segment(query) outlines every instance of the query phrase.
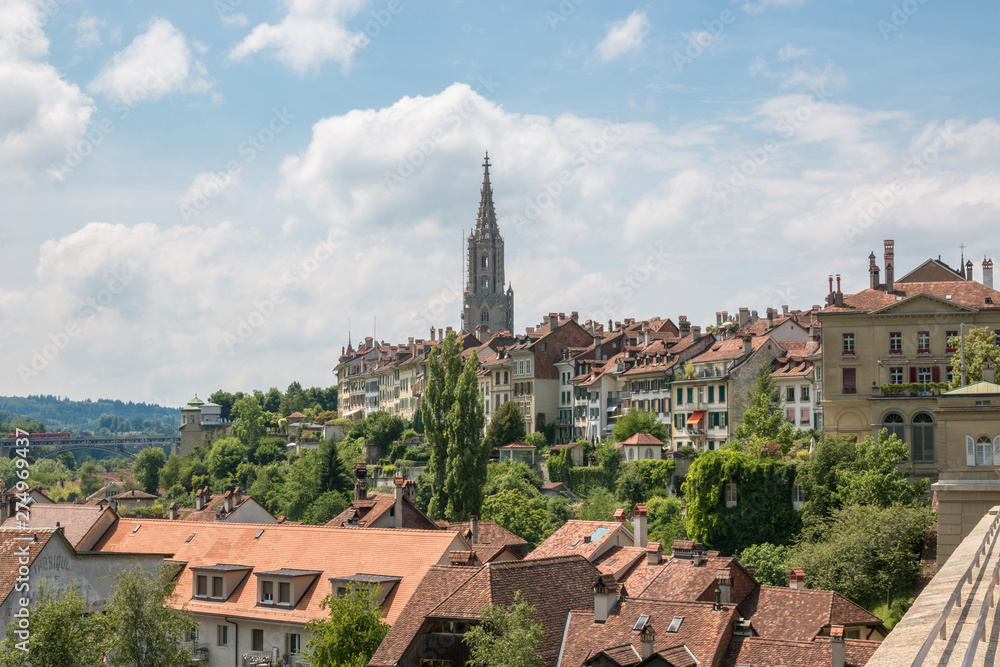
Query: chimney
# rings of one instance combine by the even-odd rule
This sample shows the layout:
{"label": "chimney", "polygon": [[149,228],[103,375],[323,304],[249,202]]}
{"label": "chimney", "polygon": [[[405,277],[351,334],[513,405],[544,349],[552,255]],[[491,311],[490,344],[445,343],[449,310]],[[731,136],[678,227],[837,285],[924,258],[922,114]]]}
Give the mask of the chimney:
{"label": "chimney", "polygon": [[739,313],[738,326],[742,328],[748,325],[750,321],[750,313],[749,308],[745,307],[739,307]]}
{"label": "chimney", "polygon": [[170,503],[169,508],[169,512],[168,516],[171,521],[178,519],[178,509],[176,501]]}
{"label": "chimney", "polygon": [[769,329],[774,326],[774,320],[775,312],[773,308],[769,307],[766,312],[767,322],[767,328]]}
{"label": "chimney", "polygon": [[691,333],[692,341],[696,341],[700,339],[701,335],[701,326],[691,326]]}
{"label": "chimney", "polygon": [[894,292],[894,240],[884,240],[885,283],[885,291],[890,294]]}
{"label": "chimney", "polygon": [[845,667],[846,663],[844,635],[844,627],[841,625],[833,625],[830,632],[831,640],[832,662],[832,667]]}
{"label": "chimney", "polygon": [[602,361],[603,356],[601,346],[602,337],[600,335],[594,334],[595,360]]}
{"label": "chimney", "polygon": [[834,303],[833,274],[828,274],[828,281],[829,285],[828,290],[828,295],[826,299],[826,304],[831,307]]}
{"label": "chimney", "polygon": [[982,284],[987,287],[993,289],[993,261],[984,257],[982,268],[983,273],[982,280]]}
{"label": "chimney", "polygon": [[415,481],[411,480],[407,480],[404,484],[405,495],[409,499],[412,504],[416,504],[416,486]]}
{"label": "chimney", "polygon": [[722,312],[717,312],[716,315],[716,325],[719,326],[724,323],[723,322]]}
{"label": "chimney", "polygon": [[804,581],[805,577],[804,570],[801,568],[797,567],[790,570],[789,583],[789,588],[794,589],[805,589],[805,583]]}
{"label": "chimney", "polygon": [[223,504],[224,510],[227,514],[232,512],[234,508],[233,503],[233,497],[232,491],[228,490],[224,493],[223,500]]}
{"label": "chimney", "polygon": [[444,331],[442,328],[438,328],[437,331],[438,336],[438,340],[442,342],[444,341]]}
{"label": "chimney", "polygon": [[434,327],[430,327],[430,339],[433,343],[436,339],[436,331]]}
{"label": "chimney", "polygon": [[367,476],[367,468],[366,463],[355,463],[355,500],[366,500],[368,495]]}
{"label": "chimney", "polygon": [[199,489],[195,495],[195,511],[201,511],[205,508],[206,501],[203,490]]}
{"label": "chimney", "polygon": [[239,506],[242,502],[243,499],[241,487],[236,487],[233,493],[233,498],[234,506]]}
{"label": "chimney", "polygon": [[691,325],[686,315],[682,315],[678,317],[678,326],[680,334],[683,337],[687,336],[691,330]]}
{"label": "chimney", "polygon": [[621,508],[614,510],[614,521],[624,525],[627,521],[627,514],[625,510]]}
{"label": "chimney", "polygon": [[470,515],[470,523],[471,543],[475,545],[479,543],[478,536],[478,515]]}
{"label": "chimney", "polygon": [[650,542],[646,544],[647,565],[654,566],[661,564],[662,560],[662,545],[658,542]]}
{"label": "chimney", "polygon": [[704,553],[701,548],[697,548],[702,546],[696,543],[696,547],[692,552],[691,561],[692,559],[692,565],[695,567],[699,566],[702,562],[704,558]]}
{"label": "chimney", "polygon": [[743,335],[743,354],[748,355],[752,353],[752,337],[749,335]]}
{"label": "chimney", "polygon": [[558,328],[559,320],[559,315],[555,313],[549,313],[549,325],[550,331],[554,331]]}
{"label": "chimney", "polygon": [[720,593],[719,602],[722,604],[729,604],[731,601],[732,577],[730,570],[727,568],[719,568],[716,573],[717,586]]}
{"label": "chimney", "polygon": [[655,653],[655,631],[652,626],[648,621],[646,625],[642,630],[640,634],[641,650],[641,656],[642,660],[647,660]]}
{"label": "chimney", "polygon": [[743,567],[745,570],[750,576],[755,578],[756,570],[755,566],[753,565],[747,565]]}
{"label": "chimney", "polygon": [[648,542],[647,533],[647,505],[640,503],[635,505],[634,510],[633,524],[634,542],[634,546],[640,548],[645,548]]}
{"label": "chimney", "polygon": [[982,379],[986,382],[995,383],[995,365],[991,361],[985,360],[982,367]]}
{"label": "chimney", "polygon": [[837,285],[836,287],[836,291],[834,294],[834,304],[838,307],[843,307],[843,294],[841,290],[841,278],[840,274],[836,274],[836,281]]}
{"label": "chimney", "polygon": [[973,281],[973,264],[970,259],[966,263],[966,281]]}
{"label": "chimney", "polygon": [[574,322],[578,322],[579,320],[579,315],[578,311],[572,311],[570,317]]}
{"label": "chimney", "polygon": [[877,290],[880,286],[880,271],[876,259],[876,254],[872,251],[869,257],[870,289]]}
{"label": "chimney", "polygon": [[786,304],[781,305],[783,315],[787,316],[789,312],[789,306]]}
{"label": "chimney", "polygon": [[395,495],[394,500],[394,528],[403,528],[403,500],[405,479],[402,477],[397,477],[394,479],[395,487],[394,491]]}
{"label": "chimney", "polygon": [[594,592],[594,605],[595,623],[604,623],[619,601],[620,584],[615,580],[613,575],[609,574],[604,574],[598,579],[593,588]]}

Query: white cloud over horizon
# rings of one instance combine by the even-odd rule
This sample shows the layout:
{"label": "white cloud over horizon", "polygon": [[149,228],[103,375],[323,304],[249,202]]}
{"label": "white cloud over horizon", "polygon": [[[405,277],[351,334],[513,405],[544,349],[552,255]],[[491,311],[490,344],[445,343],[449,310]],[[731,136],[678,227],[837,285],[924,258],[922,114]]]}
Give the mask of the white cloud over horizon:
{"label": "white cloud over horizon", "polygon": [[611,25],[602,41],[596,47],[597,54],[602,60],[607,62],[627,53],[641,50],[645,38],[651,28],[648,17],[644,12],[636,10],[625,19]]}

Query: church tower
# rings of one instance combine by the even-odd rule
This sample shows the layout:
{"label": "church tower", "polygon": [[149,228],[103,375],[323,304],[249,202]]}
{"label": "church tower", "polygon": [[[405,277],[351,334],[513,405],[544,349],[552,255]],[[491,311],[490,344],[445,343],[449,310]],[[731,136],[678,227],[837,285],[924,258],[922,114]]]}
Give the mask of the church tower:
{"label": "church tower", "polygon": [[[493,334],[502,331],[513,331],[513,291],[511,285],[504,291],[505,280],[504,267],[504,242],[499,232],[493,200],[489,174],[489,160],[487,151],[484,163],[484,178],[481,193],[481,200],[475,229],[468,238],[466,281],[463,300],[462,329],[469,333]],[[484,343],[485,336],[479,336]]]}

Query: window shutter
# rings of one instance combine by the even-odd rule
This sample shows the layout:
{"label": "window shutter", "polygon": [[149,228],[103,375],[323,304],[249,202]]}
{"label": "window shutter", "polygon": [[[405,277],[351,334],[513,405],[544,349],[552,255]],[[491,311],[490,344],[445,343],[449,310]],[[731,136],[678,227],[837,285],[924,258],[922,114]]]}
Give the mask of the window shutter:
{"label": "window shutter", "polygon": [[932,381],[936,383],[940,382],[941,375],[939,366],[932,366]]}
{"label": "window shutter", "polygon": [[967,466],[976,466],[976,461],[975,440],[972,436],[968,435],[966,437],[966,450]]}
{"label": "window shutter", "polygon": [[909,383],[917,383],[917,369],[914,365],[909,368]]}
{"label": "window shutter", "polygon": [[1000,466],[1000,435],[993,438],[993,462],[994,466]]}

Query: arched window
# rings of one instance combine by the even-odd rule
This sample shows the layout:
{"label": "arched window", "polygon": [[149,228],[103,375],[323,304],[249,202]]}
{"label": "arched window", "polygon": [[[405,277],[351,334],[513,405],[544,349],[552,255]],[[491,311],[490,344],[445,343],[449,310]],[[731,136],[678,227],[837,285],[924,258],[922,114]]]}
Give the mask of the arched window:
{"label": "arched window", "polygon": [[488,323],[489,321],[489,312],[485,309],[481,311],[481,322],[484,323]]}
{"label": "arched window", "polygon": [[644,458],[647,459],[653,459],[653,452],[652,448],[647,448],[645,452],[645,454]]}
{"label": "arched window", "polygon": [[635,459],[635,449],[630,447],[628,451],[629,460],[631,461]]}
{"label": "arched window", "polygon": [[899,413],[891,412],[886,414],[883,420],[883,427],[887,430],[890,435],[896,435],[901,441],[905,441],[905,423],[903,418]]}
{"label": "arched window", "polygon": [[484,291],[487,290],[489,285],[489,281],[488,277],[483,276],[481,280],[481,286]]}
{"label": "arched window", "polygon": [[976,443],[976,465],[993,465],[993,449],[992,442],[988,436],[980,436]]}
{"label": "arched window", "polygon": [[911,448],[912,458],[914,462],[935,462],[934,441],[934,424],[933,419],[928,413],[922,412],[914,415],[911,428],[912,435],[911,442]]}
{"label": "arched window", "polygon": [[488,256],[484,254],[481,258],[481,267],[484,268],[488,268],[489,264]]}

